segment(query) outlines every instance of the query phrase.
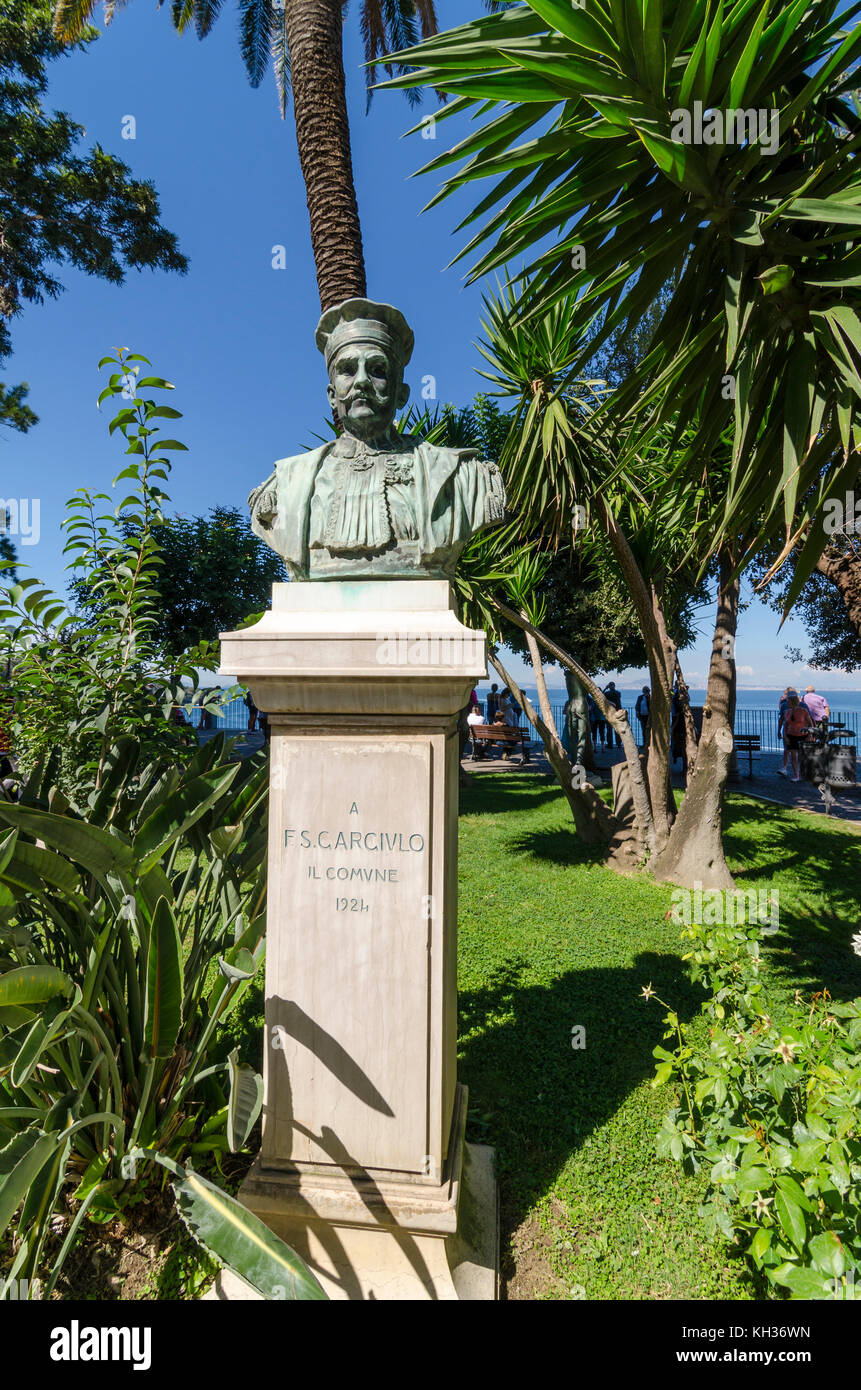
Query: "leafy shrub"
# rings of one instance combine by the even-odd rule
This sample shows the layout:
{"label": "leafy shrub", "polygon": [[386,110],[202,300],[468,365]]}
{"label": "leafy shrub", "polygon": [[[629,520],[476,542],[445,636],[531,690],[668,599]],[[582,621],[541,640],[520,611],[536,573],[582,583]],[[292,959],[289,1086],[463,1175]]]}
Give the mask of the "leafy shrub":
{"label": "leafy shrub", "polygon": [[179,411],[139,392],[148,387],[159,392],[174,389],[163,377],[138,377],[143,356],[120,349],[116,358],[103,358],[101,365],[115,368],[98,402],[119,397],[124,402],[108,428],[124,437],[130,461],[114,481],[130,490],[112,511],[98,511],[111,497],[82,488],[67,502],[66,547],[75,592],[89,595],[84,616],[68,611],[63,601],[33,577],[25,577],[0,592],[0,654],[11,674],[13,745],[25,775],[41,760],[53,759],[53,777],[66,794],[78,799],[100,789],[108,751],[121,736],[134,736],[147,758],[171,756],[180,761],[189,755],[190,741],[183,729],[171,723],[172,708],[184,701],[190,687],[201,704],[221,701],[222,691],[200,696],[197,671],[211,655],[212,643],[176,657],[158,637],[158,595],[155,580],[160,564],[159,538],[170,452],[186,448],[180,441],[160,437],[160,421],[181,418]]}
{"label": "leafy shrub", "polygon": [[264,952],[268,767],[266,756],[236,762],[223,735],[199,748],[169,723],[185,677],[195,682],[197,653],[171,664],[155,637],[155,572],[168,449],[183,448],[175,441],[154,442],[160,420],[180,413],[136,394],[140,388],[171,389],[161,378],[135,379],[141,357],[120,351],[103,398],[127,395],[110,428],[122,432],[133,460],[116,480],[131,479],[134,489],[111,514],[96,515],[97,497],[82,491],[71,500],[68,524],[73,568],[95,597],[83,623],[33,578],[12,586],[0,608],[13,669],[13,736],[30,767],[19,802],[0,800],[0,1237],[12,1230],[12,1257],[0,1294],[41,1279],[54,1216],[70,1195],[78,1205],[43,1288],[49,1297],[84,1220],[107,1221],[138,1199],[158,1166],[172,1174],[177,1208],[195,1238],[268,1297],[321,1298],[323,1290],[295,1254],[256,1218],[190,1166],[244,1146],[261,1110],[262,1080],[235,1052],[217,1061],[216,1031],[260,970]]}
{"label": "leafy shrub", "polygon": [[759,928],[691,925],[682,932],[692,945],[686,957],[692,979],[703,981],[710,992],[703,1009],[709,1024],[707,1041],[701,1041],[701,1027],[684,1024],[670,1008],[665,1038],[675,1038],[676,1048],[656,1047],[657,1069],[653,1085],[675,1083],[678,1103],[665,1116],[658,1138],[658,1152],[694,1170],[707,1168],[710,1192],[701,1212],[711,1229],[737,1243],[772,1286],[804,1299],[861,1299],[861,999],[838,1005],[823,989],[806,1003],[798,991],[787,1022],[779,1025],[769,1017],[761,999]]}

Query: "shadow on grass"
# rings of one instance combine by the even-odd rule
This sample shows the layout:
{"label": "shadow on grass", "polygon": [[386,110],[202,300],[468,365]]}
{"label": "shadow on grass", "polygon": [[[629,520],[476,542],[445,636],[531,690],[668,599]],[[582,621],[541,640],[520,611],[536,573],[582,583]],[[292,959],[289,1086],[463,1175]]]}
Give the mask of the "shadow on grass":
{"label": "shadow on grass", "polygon": [[[689,982],[679,958],[645,951],[632,967],[569,971],[548,986],[520,984],[523,964],[514,961],[493,974],[485,987],[460,995],[461,1060],[458,1073],[481,1109],[480,1125],[485,1132],[474,1137],[495,1143],[510,1208],[507,1223],[514,1227],[550,1188],[569,1157],[619,1109],[629,1093],[654,1072],[653,1048],[663,1040],[665,1008],[638,997],[647,982],[687,1021],[699,1012],[703,993]],[[649,1164],[654,1137],[648,1120],[642,1138],[642,1163]],[[578,1024],[585,1030],[585,1048],[572,1047],[572,1029]]]}
{"label": "shadow on grass", "polygon": [[497,774],[482,773],[475,775],[472,785],[460,789],[460,815],[500,814],[520,809],[531,810],[542,804],[553,804],[562,793],[556,780],[541,775],[531,774],[520,775],[510,772],[501,772]]}
{"label": "shadow on grass", "polygon": [[858,877],[861,866],[861,844],[858,837],[826,822],[821,828],[783,814],[761,814],[758,803],[730,803],[726,811],[724,841],[728,860],[738,887],[770,887],[779,873],[779,931],[775,937],[763,943],[772,962],[787,984],[808,993],[825,987],[838,1001],[861,996],[861,959],[852,951],[851,938],[859,929]]}
{"label": "shadow on grass", "polygon": [[570,829],[527,832],[512,839],[508,844],[512,853],[521,853],[556,864],[573,866],[591,863],[604,864],[606,860],[606,848],[600,845],[588,845],[579,840],[572,821]]}

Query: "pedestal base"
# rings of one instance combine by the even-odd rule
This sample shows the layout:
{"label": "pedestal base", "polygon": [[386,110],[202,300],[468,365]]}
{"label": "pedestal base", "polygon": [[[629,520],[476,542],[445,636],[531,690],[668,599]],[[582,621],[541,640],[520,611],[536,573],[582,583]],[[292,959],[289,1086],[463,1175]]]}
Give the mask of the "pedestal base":
{"label": "pedestal base", "polygon": [[[332,1300],[494,1300],[497,1296],[499,1255],[499,1220],[493,1149],[465,1143],[466,1093],[459,1087],[450,1159],[442,1184],[353,1177],[320,1168],[282,1173],[265,1170],[256,1161],[239,1192],[239,1199],[302,1257]],[[222,1271],[209,1298],[258,1300],[262,1296],[230,1271]]]}
{"label": "pedestal base", "polygon": [[[476,681],[486,675],[485,637],[459,623],[448,582],[429,579],[277,584],[271,612],[252,628],[222,637],[222,671],[243,679],[271,726],[263,1127],[260,1155],[239,1193],[242,1202],[305,1259],[333,1298],[427,1299],[496,1296],[497,1195],[489,1150],[465,1147],[466,1092],[457,1086],[457,985],[456,981],[458,718]],[[218,1297],[255,1297],[249,1288],[224,1277]]]}

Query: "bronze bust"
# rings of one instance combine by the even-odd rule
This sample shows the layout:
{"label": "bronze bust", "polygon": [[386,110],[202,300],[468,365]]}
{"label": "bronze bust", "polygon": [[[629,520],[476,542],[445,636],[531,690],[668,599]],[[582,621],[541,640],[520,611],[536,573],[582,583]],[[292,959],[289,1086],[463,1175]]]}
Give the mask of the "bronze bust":
{"label": "bronze bust", "polygon": [[451,577],[462,549],[477,530],[504,519],[505,491],[496,464],[480,459],[475,450],[442,448],[396,432],[392,422],[409,397],[403,374],[413,349],[414,336],[402,314],[392,306],[354,298],[323,313],[315,336],[329,372],[328,398],[342,433],[335,440],[309,452],[278,461],[271,476],[249,495],[252,527],[284,560],[292,580],[360,578]]}

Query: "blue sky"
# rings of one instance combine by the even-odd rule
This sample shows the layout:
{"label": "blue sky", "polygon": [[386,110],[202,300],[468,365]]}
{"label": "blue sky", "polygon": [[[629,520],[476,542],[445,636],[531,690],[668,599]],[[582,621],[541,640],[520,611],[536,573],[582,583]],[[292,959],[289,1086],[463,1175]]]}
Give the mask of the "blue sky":
{"label": "blue sky", "polygon": [[[170,489],[174,509],[194,515],[217,503],[244,507],[248,491],[268,473],[273,460],[302,448],[322,426],[326,408],[322,360],[312,342],[319,306],[291,113],[281,122],[271,74],[256,92],[247,83],[237,44],[235,6],[228,4],[208,39],[175,35],[167,9],[150,0],[132,0],[90,49],[52,64],[49,104],[68,111],[86,128],[87,144],[99,143],[157,185],[165,224],[176,233],[192,267],[185,278],[158,272],[132,273],[120,289],[65,268],[60,274],[67,291],[56,300],[28,307],[12,326],[14,353],[2,371],[6,382],[27,381],[40,423],[25,437],[6,431],[0,439],[0,496],[39,499],[40,540],[18,548],[21,558],[40,578],[61,589],[64,583],[60,526],[65,498],[81,484],[104,490],[122,466],[118,442],[107,437],[107,417],[97,414],[98,359],[120,343],[148,355],[157,371],[177,384],[171,403],[185,413],[175,432],[191,451],[177,457]],[[477,373],[481,288],[463,286],[463,267],[445,268],[461,243],[453,228],[470,203],[468,194],[421,214],[437,185],[435,176],[409,177],[447,141],[454,122],[440,124],[437,142],[403,134],[418,118],[399,93],[378,93],[366,117],[358,24],[353,13],[345,33],[354,159],[371,295],[402,307],[416,333],[416,351],[407,376],[416,399],[426,376],[436,378],[437,400],[466,404],[483,384]],[[804,630],[790,622],[778,636],[776,615],[756,601],[742,616],[737,653],[740,684],[777,687],[808,675],[784,659],[786,642],[805,648]],[[684,660],[690,683],[699,685],[707,672],[712,611],[702,614],[703,637]],[[448,28],[469,16],[462,0],[437,0],[441,25]],[[828,688],[861,688],[861,674],[836,673],[819,683]],[[285,246],[287,270],[272,269],[273,247]],[[135,139],[121,137],[127,116],[134,116]],[[620,684],[638,683],[638,673],[623,673]]]}

